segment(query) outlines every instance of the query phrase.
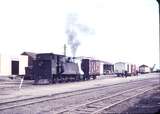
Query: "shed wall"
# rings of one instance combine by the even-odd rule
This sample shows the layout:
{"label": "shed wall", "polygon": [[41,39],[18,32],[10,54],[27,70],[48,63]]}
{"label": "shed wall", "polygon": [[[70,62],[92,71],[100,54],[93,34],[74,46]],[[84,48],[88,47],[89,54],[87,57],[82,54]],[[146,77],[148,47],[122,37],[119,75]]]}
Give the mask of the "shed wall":
{"label": "shed wall", "polygon": [[12,57],[7,55],[0,55],[0,76],[8,76],[12,74],[12,66],[11,62],[17,60],[15,61],[19,61],[19,75],[24,75],[25,73],[25,67],[29,66],[28,65],[28,57],[23,55],[18,56],[14,57],[16,56]]}

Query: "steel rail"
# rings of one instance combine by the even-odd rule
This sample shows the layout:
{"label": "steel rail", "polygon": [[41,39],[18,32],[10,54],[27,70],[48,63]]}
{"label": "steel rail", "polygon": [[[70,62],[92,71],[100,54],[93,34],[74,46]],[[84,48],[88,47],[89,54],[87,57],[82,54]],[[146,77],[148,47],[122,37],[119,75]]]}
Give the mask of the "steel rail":
{"label": "steel rail", "polygon": [[[87,108],[87,104],[88,105],[101,101],[115,97],[123,94],[126,93],[137,90],[138,89],[143,89],[145,87],[152,86],[150,85],[145,86],[147,85],[143,86],[142,86],[135,89],[131,89],[117,93],[109,96],[98,99],[93,101],[82,104],[79,105],[74,107],[62,110],[58,112],[55,112],[55,114],[61,114],[69,112],[67,113],[69,113],[74,111],[78,109],[80,112],[80,109],[78,108],[85,107],[86,106]],[[96,113],[95,111],[96,114],[98,111],[100,112],[102,110],[106,109],[107,107],[104,108],[104,107],[100,110],[99,109]],[[156,88],[158,88],[156,87],[158,86],[154,87],[151,89]],[[109,106],[110,107],[113,105]]]}
{"label": "steel rail", "polygon": [[139,93],[132,96],[119,101],[112,104],[108,106],[102,108],[90,114],[97,114],[105,110],[115,106],[121,103],[136,97],[145,93],[151,90],[158,88],[160,86],[155,86],[157,87],[153,87],[148,89],[144,91]]}
{"label": "steel rail", "polygon": [[[66,92],[53,94],[47,95],[45,95],[33,97],[20,99],[6,101],[5,99],[5,102],[0,102],[0,105],[8,103],[11,103],[17,101],[15,102],[26,100],[34,99],[35,97],[35,99],[38,98],[48,97],[51,96],[49,97],[53,96],[66,94],[71,93],[80,92],[84,91],[88,91],[89,92],[84,92],[80,94],[84,94],[92,92],[96,89],[100,89],[103,90],[108,87],[112,87],[121,85],[122,86],[126,84],[128,84],[128,83],[129,82],[125,82],[121,83],[118,83],[110,85],[104,85],[102,86],[89,88],[78,90]],[[129,84],[137,83],[141,82],[141,81],[145,82],[143,81],[147,81],[151,79],[145,79],[146,80],[141,80],[131,81]],[[65,96],[67,97],[74,96],[72,95],[67,95],[69,96]],[[152,79],[156,79],[157,78],[152,78]],[[81,95],[79,94],[74,94],[77,95]],[[64,97],[59,97],[62,98],[66,98]]]}
{"label": "steel rail", "polygon": [[[70,92],[61,93],[59,94],[47,95],[36,97],[27,98],[25,99],[13,100],[5,102],[1,102],[0,104],[0,111],[13,108],[18,107],[29,105],[38,103],[50,100],[55,100],[59,99],[73,96],[78,95],[89,93],[93,91],[95,91],[96,90],[95,89],[100,89],[98,88],[105,89],[106,87],[115,86],[119,85],[119,82],[118,84],[104,86],[100,87],[90,88],[82,90],[78,90]],[[84,92],[76,94],[66,96],[57,98],[49,98],[54,96],[56,95],[59,95],[69,93],[79,92],[81,91],[86,91],[88,92]],[[10,103],[14,103],[23,102],[25,101],[25,103],[18,104],[9,106],[4,107],[6,106],[1,106],[1,105],[5,105]],[[132,81],[130,84],[136,83],[140,81],[145,81],[143,80],[139,80],[137,81]],[[121,84],[125,84],[129,82],[124,82],[126,83],[120,83]],[[93,89],[94,89],[94,90],[91,90]]]}

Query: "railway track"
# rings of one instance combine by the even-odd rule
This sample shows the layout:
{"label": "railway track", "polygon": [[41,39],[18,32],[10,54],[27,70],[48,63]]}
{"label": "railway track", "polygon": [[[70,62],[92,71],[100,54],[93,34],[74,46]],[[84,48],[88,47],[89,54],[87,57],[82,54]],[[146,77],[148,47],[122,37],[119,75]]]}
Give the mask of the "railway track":
{"label": "railway track", "polygon": [[[71,92],[66,92],[61,94],[57,94],[57,97],[54,93],[54,95],[43,96],[37,97],[28,98],[24,99],[9,100],[8,102],[7,100],[4,102],[0,102],[0,111],[6,110],[9,109],[21,107],[34,104],[42,102],[44,102],[52,100],[56,100],[64,98],[72,97],[73,96],[85,94],[93,92],[97,90],[100,91],[108,89],[110,87],[121,88],[127,83],[122,83],[124,84],[119,85],[121,84],[118,84],[107,86],[92,88],[91,89],[79,90]],[[132,84],[137,85],[139,83],[141,83],[142,79],[140,82],[140,80],[138,81],[134,81],[127,84],[129,87],[130,83],[132,86]],[[147,83],[148,81],[149,80],[145,80]],[[144,83],[144,79],[143,81]]]}
{"label": "railway track", "polygon": [[53,112],[56,114],[100,114],[102,111],[107,110],[112,107],[121,103],[128,100],[140,95],[146,92],[156,88],[160,86],[156,86],[152,87],[147,85],[148,86],[143,86],[135,89],[131,89],[117,93],[110,96],[105,97],[98,99],[95,100],[87,103],[81,104],[79,105],[68,109],[62,110],[58,112]]}
{"label": "railway track", "polygon": [[[20,81],[17,81],[13,82],[10,81],[6,82],[0,82],[0,92],[2,90],[3,91],[5,89],[17,89],[19,87],[20,83]],[[22,87],[28,87],[32,85],[33,85],[33,81],[25,81],[27,82],[23,82]],[[136,80],[135,82],[139,81],[148,80],[150,79],[142,79],[144,80],[139,79],[141,80]],[[127,82],[121,82],[124,83],[129,83]],[[98,80],[102,80],[104,79],[100,79]],[[118,84],[114,84],[112,85],[116,85]],[[122,83],[117,83],[120,84]],[[134,82],[133,80],[132,82]],[[153,79],[153,78],[152,77],[152,79]],[[156,78],[155,77],[155,79],[156,79]],[[91,80],[90,79],[90,81],[91,81]],[[37,86],[37,85],[36,84],[36,86]]]}
{"label": "railway track", "polygon": [[[7,82],[0,82],[0,85],[17,85],[21,83],[21,81],[15,81],[17,82],[12,81],[14,82],[8,81],[9,82],[5,81]],[[29,85],[33,83],[33,81],[24,81],[23,84]]]}
{"label": "railway track", "polygon": [[[7,90],[15,89],[13,90],[19,89],[19,86],[21,82],[21,80],[15,80],[17,81],[13,80],[15,81],[0,81],[0,91],[3,91],[9,89]],[[22,87],[26,87],[24,88],[31,86],[33,82],[34,81],[25,81],[22,83]]]}
{"label": "railway track", "polygon": [[[18,82],[12,82],[8,81],[10,82],[0,82],[0,90],[9,89],[13,89],[11,88],[15,89],[13,88],[18,88],[19,84],[20,86],[20,81]],[[32,85],[33,85],[31,81],[27,81],[29,82],[23,82],[22,87],[28,87]],[[136,82],[140,81],[149,80],[149,78],[147,79],[139,80],[133,81],[131,82]],[[129,83],[127,82],[121,82],[123,83],[112,84],[114,85],[126,83]],[[99,87],[95,87],[93,88],[97,88]],[[103,87],[102,85],[100,88]],[[150,78],[153,79],[154,79],[154,78]],[[98,79],[101,80],[103,79]],[[108,86],[110,86],[109,84]],[[104,87],[106,87],[105,85]],[[156,79],[157,78],[155,78],[155,79]],[[37,85],[36,84],[36,86],[37,86]]]}
{"label": "railway track", "polygon": [[[3,84],[0,84],[0,91],[9,90],[13,90],[11,89],[15,90],[20,88],[19,87],[20,83],[7,83]],[[24,88],[24,87],[26,88],[30,86],[33,86],[25,83],[21,86]]]}

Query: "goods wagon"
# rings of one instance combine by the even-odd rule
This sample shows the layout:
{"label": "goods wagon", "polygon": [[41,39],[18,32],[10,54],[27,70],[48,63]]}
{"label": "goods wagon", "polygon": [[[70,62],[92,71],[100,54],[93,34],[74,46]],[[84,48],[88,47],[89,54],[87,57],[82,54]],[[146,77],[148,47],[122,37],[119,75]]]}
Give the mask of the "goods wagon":
{"label": "goods wagon", "polygon": [[114,73],[114,65],[109,63],[105,63],[104,65],[103,63],[103,74],[106,75],[110,75]]}
{"label": "goods wagon", "polygon": [[126,63],[122,62],[118,62],[114,64],[114,71],[117,76],[124,76],[127,70],[127,66]]}
{"label": "goods wagon", "polygon": [[115,74],[117,74],[117,76],[125,76],[138,75],[138,71],[136,65],[135,64],[131,64],[123,62],[117,62],[116,64],[115,62],[114,69]]}
{"label": "goods wagon", "polygon": [[82,59],[81,68],[84,73],[84,80],[87,79],[87,80],[91,78],[96,79],[96,76],[100,75],[100,61],[96,60],[86,59]]}
{"label": "goods wagon", "polygon": [[135,75],[133,76],[138,75],[138,73],[137,66],[135,64],[131,64],[127,63],[127,73],[126,71],[127,75],[128,76],[130,76]]}
{"label": "goods wagon", "polygon": [[143,65],[139,66],[139,73],[143,74],[148,73],[150,72],[150,68],[146,65]]}

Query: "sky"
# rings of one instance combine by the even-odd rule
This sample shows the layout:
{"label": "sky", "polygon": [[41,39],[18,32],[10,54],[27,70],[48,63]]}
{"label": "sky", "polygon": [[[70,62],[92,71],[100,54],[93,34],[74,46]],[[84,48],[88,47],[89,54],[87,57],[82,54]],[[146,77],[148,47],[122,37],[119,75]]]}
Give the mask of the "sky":
{"label": "sky", "polygon": [[146,64],[152,66],[159,63],[159,8],[158,4],[156,0],[46,0],[1,0],[0,3],[0,54],[18,55],[25,51],[40,53],[45,52],[51,52],[61,54],[63,54],[64,49],[63,48],[64,44],[67,44],[67,55],[72,57],[70,46],[68,43],[68,36],[66,33],[68,20],[68,16],[71,15],[76,18],[76,24],[86,27],[88,31],[83,30],[76,26],[72,27],[76,33],[75,39],[80,42],[76,52],[76,56],[81,56],[94,57],[94,58],[114,63],[120,61],[138,64]]}

